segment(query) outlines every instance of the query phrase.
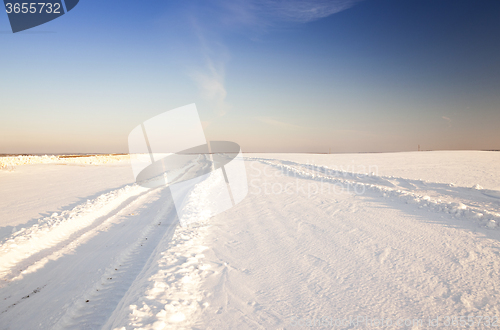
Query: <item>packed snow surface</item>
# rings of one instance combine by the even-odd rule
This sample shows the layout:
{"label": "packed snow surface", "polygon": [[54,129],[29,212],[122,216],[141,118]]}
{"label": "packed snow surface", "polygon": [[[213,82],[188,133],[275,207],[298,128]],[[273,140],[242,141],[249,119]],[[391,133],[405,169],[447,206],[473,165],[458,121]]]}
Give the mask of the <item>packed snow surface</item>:
{"label": "packed snow surface", "polygon": [[[4,161],[0,175],[0,329],[290,329],[313,328],[356,329],[422,329],[465,328],[489,329],[499,327],[500,291],[500,152],[445,151],[410,153],[318,155],[304,154],[245,154],[245,164],[250,192],[244,200],[226,212],[213,216],[206,198],[213,194],[215,175],[184,191],[184,205],[193,223],[180,228],[168,186],[150,189],[135,185],[128,156],[100,156],[98,160],[85,157],[63,158],[52,156]],[[206,165],[201,158],[189,166],[178,170],[179,177],[193,177],[198,169]]]}

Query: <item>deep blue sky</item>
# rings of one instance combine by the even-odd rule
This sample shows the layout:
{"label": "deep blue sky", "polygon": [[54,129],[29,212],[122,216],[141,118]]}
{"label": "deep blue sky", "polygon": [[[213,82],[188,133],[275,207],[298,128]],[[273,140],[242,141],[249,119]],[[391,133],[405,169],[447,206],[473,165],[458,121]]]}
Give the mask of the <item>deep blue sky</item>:
{"label": "deep blue sky", "polygon": [[162,112],[195,102],[203,122],[207,139],[236,141],[247,151],[275,151],[340,152],[416,150],[419,143],[423,149],[500,149],[500,1],[423,0],[307,1],[189,1],[152,0],[148,1],[82,0],[75,9],[58,19],[25,32],[11,34],[6,14],[0,14],[0,153],[121,152],[127,152],[127,134],[141,122]]}

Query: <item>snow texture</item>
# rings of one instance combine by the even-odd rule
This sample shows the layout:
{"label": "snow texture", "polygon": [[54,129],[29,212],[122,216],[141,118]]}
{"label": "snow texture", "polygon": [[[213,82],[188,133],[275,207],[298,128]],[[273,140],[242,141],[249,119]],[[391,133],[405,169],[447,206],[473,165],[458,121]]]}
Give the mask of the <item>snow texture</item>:
{"label": "snow texture", "polygon": [[[0,171],[1,222],[0,227],[0,329],[289,329],[314,327],[341,329],[428,329],[457,327],[461,316],[471,328],[488,329],[498,325],[500,298],[500,188],[499,152],[423,152],[419,153],[330,155],[258,154],[245,155],[249,192],[242,202],[218,215],[206,196],[215,196],[220,176],[208,175],[195,185],[178,190],[176,198],[183,203],[175,204],[168,185],[150,189],[135,185],[127,156],[96,156],[65,159],[53,156],[2,159],[2,165],[15,167],[13,171]],[[194,171],[203,164],[198,162],[179,170],[179,176]],[[182,215],[185,227],[179,226],[178,214]]]}

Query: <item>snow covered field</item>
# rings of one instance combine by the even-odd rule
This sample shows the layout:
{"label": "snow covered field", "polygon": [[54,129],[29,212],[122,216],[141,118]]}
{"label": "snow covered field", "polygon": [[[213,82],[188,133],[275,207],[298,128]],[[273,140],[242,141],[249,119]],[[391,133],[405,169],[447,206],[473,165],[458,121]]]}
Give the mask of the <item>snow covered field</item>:
{"label": "snow covered field", "polygon": [[[307,154],[246,154],[245,159],[249,188],[247,198],[231,209],[208,219],[205,213],[192,214],[201,220],[184,228],[179,226],[168,186],[150,189],[135,185],[128,158],[72,159],[36,158],[7,166],[0,173],[0,329],[298,329],[302,328],[375,329],[499,328],[500,280],[500,152],[438,151],[412,153],[315,155]],[[194,210],[211,191],[210,179],[185,192],[186,209]]]}

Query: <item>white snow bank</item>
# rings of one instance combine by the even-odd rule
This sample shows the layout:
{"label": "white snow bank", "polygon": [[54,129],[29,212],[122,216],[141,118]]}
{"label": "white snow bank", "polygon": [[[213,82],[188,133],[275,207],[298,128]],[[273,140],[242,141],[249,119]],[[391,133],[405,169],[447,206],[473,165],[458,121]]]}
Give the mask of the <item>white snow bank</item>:
{"label": "white snow bank", "polygon": [[129,292],[133,292],[122,310],[117,310],[108,323],[103,329],[146,329],[151,330],[191,328],[193,321],[197,319],[202,310],[204,297],[200,289],[201,284],[206,277],[211,274],[210,265],[203,262],[204,256],[203,252],[208,248],[202,244],[208,229],[207,224],[198,224],[188,227],[178,227],[170,243],[157,258],[153,267],[148,274],[148,278],[136,282]]}
{"label": "white snow bank", "polygon": [[103,155],[73,156],[72,155],[64,156],[46,155],[42,156],[30,155],[8,156],[0,157],[0,169],[12,169],[16,166],[32,164],[75,164],[98,165],[121,161],[130,159],[129,155],[113,155]]}

